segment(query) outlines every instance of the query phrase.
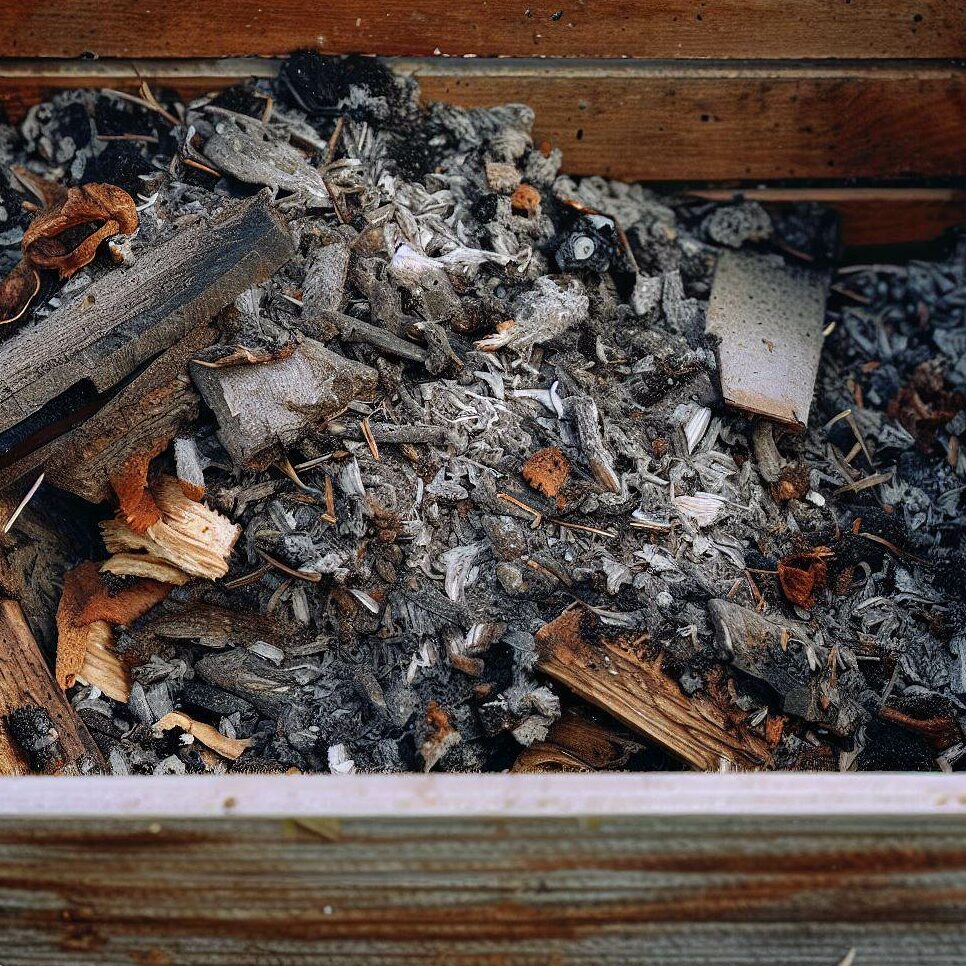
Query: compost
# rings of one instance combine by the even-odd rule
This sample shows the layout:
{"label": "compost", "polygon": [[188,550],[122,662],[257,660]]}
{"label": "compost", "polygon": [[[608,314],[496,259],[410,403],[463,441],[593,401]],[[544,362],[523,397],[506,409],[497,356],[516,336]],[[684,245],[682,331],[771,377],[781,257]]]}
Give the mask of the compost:
{"label": "compost", "polygon": [[185,104],[162,92],[70,91],[32,109],[18,127],[0,125],[0,514],[5,628],[1,643],[25,668],[0,678],[0,771],[132,774],[650,769],[955,770],[963,759],[966,718],[966,453],[966,240],[954,234],[928,262],[841,264],[835,214],[816,205],[769,208],[739,196],[723,204],[598,178],[560,175],[560,150],[532,139],[533,113],[521,104],[479,110],[419,102],[417,85],[369,59],[295,54],[278,75]]}

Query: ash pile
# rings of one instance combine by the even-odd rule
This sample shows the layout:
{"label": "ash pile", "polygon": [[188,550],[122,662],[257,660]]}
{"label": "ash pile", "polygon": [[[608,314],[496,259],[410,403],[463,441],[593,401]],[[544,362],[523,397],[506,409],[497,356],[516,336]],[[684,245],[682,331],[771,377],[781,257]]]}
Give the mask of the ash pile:
{"label": "ash pile", "polygon": [[[957,769],[966,719],[966,543],[963,535],[966,245],[953,238],[939,261],[838,267],[835,216],[815,205],[771,210],[740,198],[724,203],[656,194],[637,185],[560,175],[560,150],[532,139],[533,113],[521,104],[476,110],[419,102],[417,86],[368,59],[333,60],[302,52],[287,60],[277,80],[253,82],[186,105],[156,93],[67,92],[32,110],[19,129],[0,128],[4,316],[0,347],[13,369],[53,330],[67,332],[83,307],[116,308],[97,347],[79,329],[76,366],[110,358],[114,383],[62,380],[3,429],[4,594],[19,601],[79,728],[95,746],[73,769],[130,773],[492,771],[631,769]],[[37,221],[68,209],[64,185],[115,186],[136,210],[89,190],[107,241],[85,245]],[[734,307],[767,287],[802,316],[784,327]],[[44,745],[42,771],[64,766],[48,747],[63,728],[53,711],[20,741]]]}

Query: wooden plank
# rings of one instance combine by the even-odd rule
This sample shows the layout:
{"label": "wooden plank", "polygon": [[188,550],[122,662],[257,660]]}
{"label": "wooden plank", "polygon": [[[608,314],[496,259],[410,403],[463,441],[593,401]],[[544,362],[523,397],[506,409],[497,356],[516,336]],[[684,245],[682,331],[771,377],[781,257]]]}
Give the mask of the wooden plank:
{"label": "wooden plank", "polygon": [[924,827],[966,818],[966,774],[914,773],[741,773],[647,772],[586,775],[423,774],[330,776],[326,775],[225,775],[56,778],[11,778],[0,782],[0,820],[36,817],[44,821],[99,818],[129,820],[318,817],[393,818],[656,816],[812,816],[831,823],[845,817],[889,816]]}
{"label": "wooden plank", "polygon": [[909,818],[816,819],[708,817],[541,818],[362,819],[350,816],[342,819],[185,821],[95,820],[44,823],[28,818],[0,823],[0,943],[6,963],[54,966],[107,966],[253,963],[322,964],[436,963],[541,966],[548,963],[663,966],[727,963],[731,966],[835,966],[854,947],[857,964],[953,966],[966,946],[966,821],[914,825]]}
{"label": "wooden plank", "polygon": [[245,288],[264,280],[289,259],[294,251],[288,231],[276,214],[261,201],[256,199],[230,208],[214,226],[198,223],[156,249],[142,253],[132,266],[119,268],[103,276],[74,301],[67,304],[44,319],[21,328],[0,347],[0,433],[41,412],[45,406],[82,383],[90,383],[98,393],[106,393],[139,366],[208,321]]}
{"label": "wooden plank", "polygon": [[27,775],[32,770],[12,732],[11,721],[8,716],[24,709],[42,708],[56,731],[56,739],[61,755],[58,770],[66,774],[78,774],[78,759],[87,759],[96,767],[104,768],[104,761],[94,741],[54,680],[29,629],[19,603],[0,600],[0,775]]}
{"label": "wooden plank", "polygon": [[962,56],[965,42],[966,5],[960,0],[859,0],[853,3],[821,0],[713,0],[696,4],[690,0],[610,0],[606,3],[491,0],[485,3],[456,4],[442,0],[370,0],[366,4],[344,0],[315,5],[299,0],[210,0],[202,5],[188,0],[171,0],[155,10],[133,0],[115,1],[107,18],[98,0],[7,4],[0,8],[0,56],[77,57],[88,51],[102,57],[156,57],[278,55],[299,48],[317,48],[326,52],[418,56],[434,55],[678,58],[933,58]]}
{"label": "wooden plank", "polygon": [[[961,148],[966,132],[966,68],[953,63],[860,65],[854,64],[663,64],[554,61],[462,60],[431,58],[421,61],[394,61],[396,68],[419,78],[425,100],[442,100],[470,106],[486,106],[511,101],[528,103],[536,110],[535,141],[549,141],[563,150],[566,170],[577,174],[599,174],[627,179],[684,182],[867,178],[871,179],[954,178],[966,175],[966,155]],[[11,62],[0,65],[0,100],[15,118],[49,91],[67,86],[136,86],[141,75],[157,86],[172,86],[188,97],[226,85],[251,73],[268,77],[278,66],[268,61],[204,62],[173,64],[155,61],[136,64]]]}
{"label": "wooden plank", "polygon": [[828,277],[796,267],[775,265],[762,256],[726,251],[718,259],[707,312],[707,332],[720,340],[717,344],[722,395],[727,405],[785,423],[797,431],[805,431],[822,349]]}

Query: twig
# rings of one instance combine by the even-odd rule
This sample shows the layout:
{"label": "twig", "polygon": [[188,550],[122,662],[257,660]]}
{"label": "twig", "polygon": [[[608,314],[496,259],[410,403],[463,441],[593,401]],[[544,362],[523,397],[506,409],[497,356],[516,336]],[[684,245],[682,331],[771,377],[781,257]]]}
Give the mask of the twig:
{"label": "twig", "polygon": [[257,582],[272,569],[269,564],[265,564],[246,575],[226,582],[221,585],[224,589],[231,590],[241,588]]}
{"label": "twig", "polygon": [[501,492],[497,494],[498,498],[502,499],[507,502],[530,514],[534,517],[533,527],[539,526],[543,519],[542,513],[526,504],[509,494]]}
{"label": "twig", "polygon": [[7,534],[13,526],[20,515],[39,488],[43,481],[45,474],[42,472],[21,501],[9,519],[5,524],[2,533]]}
{"label": "twig", "polygon": [[296,570],[287,566],[261,549],[257,549],[258,554],[271,566],[292,577],[314,583],[320,582],[323,576],[319,573]]}
{"label": "twig", "polygon": [[190,158],[182,157],[181,159],[182,163],[208,174],[218,178],[222,177],[222,173],[214,169],[209,166],[196,161]]}
{"label": "twig", "polygon": [[366,442],[375,461],[380,461],[380,455],[377,443],[372,433],[367,416],[360,421],[360,428]]}

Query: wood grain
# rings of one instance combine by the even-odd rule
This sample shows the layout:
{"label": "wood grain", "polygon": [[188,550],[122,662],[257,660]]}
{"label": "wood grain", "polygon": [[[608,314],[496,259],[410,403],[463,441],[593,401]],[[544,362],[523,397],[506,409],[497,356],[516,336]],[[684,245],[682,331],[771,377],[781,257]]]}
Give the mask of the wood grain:
{"label": "wood grain", "polygon": [[[565,171],[580,174],[599,174],[627,179],[684,182],[866,178],[871,179],[957,178],[966,175],[966,155],[961,148],[966,132],[966,68],[950,62],[926,65],[894,64],[664,64],[522,60],[461,60],[433,58],[393,61],[395,68],[418,77],[425,100],[441,100],[471,106],[488,106],[509,101],[529,103],[536,111],[535,141],[549,141],[563,150]],[[0,65],[0,101],[14,118],[51,91],[68,86],[137,87],[139,74],[157,87],[172,87],[188,97],[226,85],[250,75],[269,76],[277,69],[276,61],[246,61],[177,63],[153,61],[136,64],[12,62]]]}
{"label": "wood grain", "polygon": [[932,58],[961,56],[966,46],[966,5],[960,0],[741,0],[623,0],[525,3],[507,0],[460,4],[441,0],[369,0],[365,3],[337,0],[319,6],[299,0],[278,0],[270,5],[258,0],[172,0],[156,7],[129,0],[111,3],[109,16],[98,0],[37,1],[5,4],[0,9],[0,56],[77,57],[88,51],[103,57],[173,57],[243,55],[278,55],[300,47],[338,53],[355,52],[412,56],[447,55],[639,58]]}
{"label": "wood grain", "polygon": [[858,964],[953,966],[966,943],[966,825],[961,819],[913,827],[908,819],[664,818],[543,819],[339,819],[182,821],[79,821],[38,823],[28,819],[0,823],[0,943],[6,964],[56,966],[294,964],[438,963],[492,966],[564,964],[692,966],[696,964],[834,966],[854,947]]}
{"label": "wood grain", "polygon": [[21,708],[39,706],[45,709],[58,733],[58,738],[66,758],[65,773],[77,773],[76,761],[81,758],[89,758],[97,765],[104,767],[103,759],[95,743],[55,682],[28,627],[20,607],[15,601],[0,601],[0,775],[21,775],[29,773],[28,763],[19,753],[2,718],[6,715]]}
{"label": "wood grain", "polygon": [[566,611],[536,632],[539,670],[693,767],[705,771],[719,770],[722,761],[746,770],[767,766],[771,756],[766,742],[744,725],[745,714],[709,688],[692,696],[685,695],[676,681],[661,669],[662,658],[644,658],[605,627],[592,614],[575,609]]}

